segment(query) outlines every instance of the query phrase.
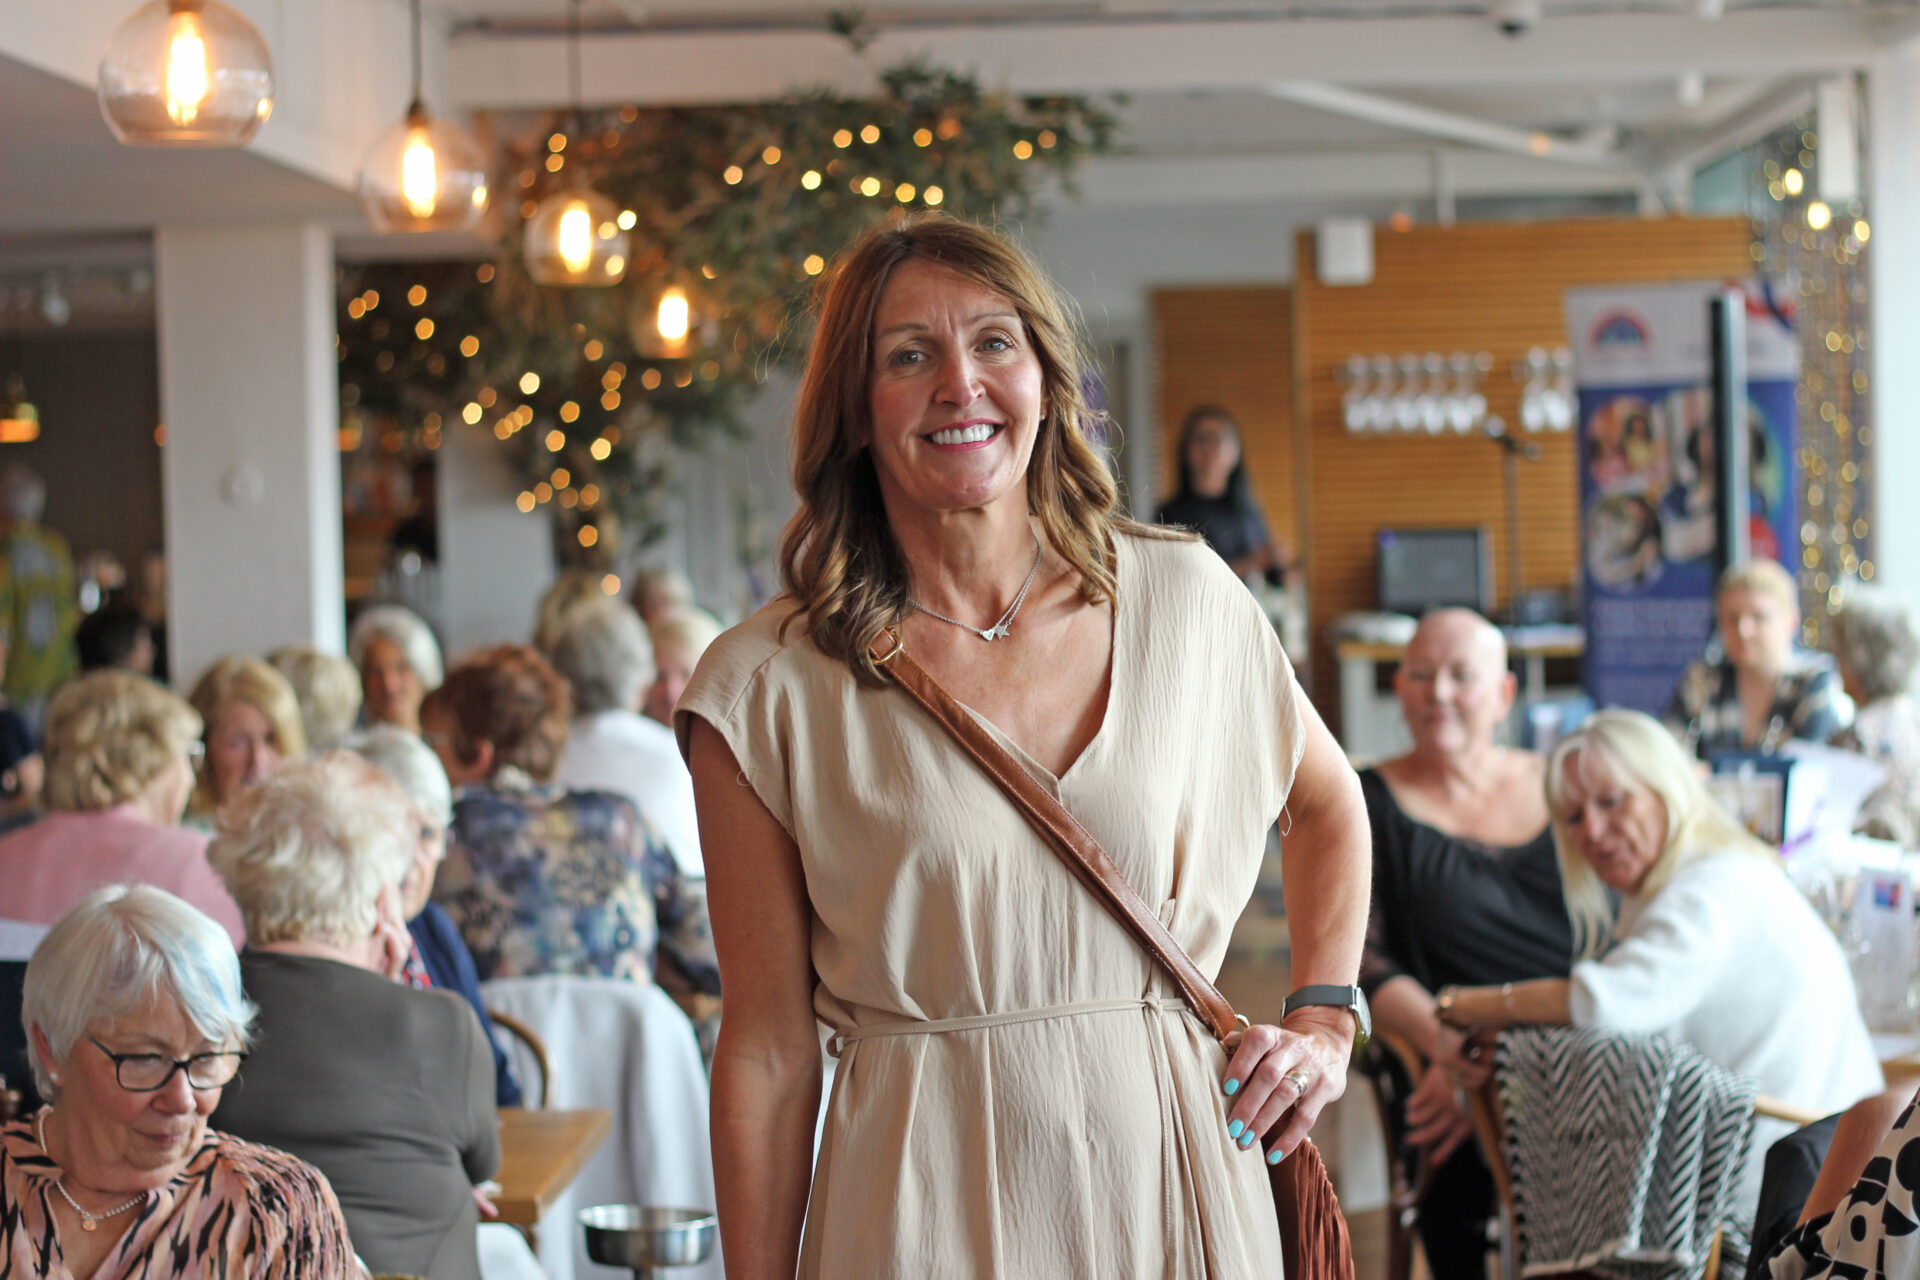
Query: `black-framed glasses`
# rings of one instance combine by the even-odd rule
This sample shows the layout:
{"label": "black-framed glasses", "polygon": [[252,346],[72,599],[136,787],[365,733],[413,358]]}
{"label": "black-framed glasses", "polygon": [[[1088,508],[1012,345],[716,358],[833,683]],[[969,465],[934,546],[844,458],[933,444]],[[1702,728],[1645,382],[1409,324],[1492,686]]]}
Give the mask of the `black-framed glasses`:
{"label": "black-framed glasses", "polygon": [[211,1089],[223,1087],[234,1079],[248,1054],[241,1051],[212,1052],[193,1055],[185,1059],[175,1059],[161,1054],[120,1054],[112,1051],[94,1037],[89,1036],[89,1041],[114,1063],[118,1085],[128,1092],[154,1092],[166,1087],[176,1071],[184,1071],[189,1084],[193,1089]]}

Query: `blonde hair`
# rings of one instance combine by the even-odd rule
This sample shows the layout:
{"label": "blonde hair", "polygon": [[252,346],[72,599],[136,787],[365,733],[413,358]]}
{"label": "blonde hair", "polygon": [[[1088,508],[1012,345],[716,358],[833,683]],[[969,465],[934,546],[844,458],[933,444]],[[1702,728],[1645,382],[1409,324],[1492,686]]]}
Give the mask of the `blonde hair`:
{"label": "blonde hair", "polygon": [[370,937],[376,922],[378,897],[384,889],[397,888],[410,869],[417,844],[415,806],[391,774],[351,751],[335,750],[291,765],[234,800],[221,814],[207,856],[241,909],[250,945],[314,939],[342,947]]}
{"label": "blonde hair", "polygon": [[1660,892],[1679,868],[1698,858],[1731,849],[1777,861],[1777,851],[1752,835],[1719,805],[1696,772],[1696,762],[1661,723],[1642,713],[1618,709],[1598,712],[1557,743],[1547,762],[1546,792],[1567,909],[1580,959],[1598,956],[1610,940],[1613,916],[1607,893],[1594,870],[1572,844],[1561,814],[1568,765],[1586,771],[1593,767],[1615,779],[1644,786],[1664,803],[1667,822],[1663,846],[1636,893],[1647,899]]}
{"label": "blonde hair", "polygon": [[1037,518],[1048,544],[1078,573],[1082,597],[1092,604],[1112,599],[1115,588],[1112,539],[1116,530],[1143,531],[1117,513],[1117,490],[1104,458],[1088,437],[1104,418],[1088,401],[1082,380],[1090,366],[1068,302],[1044,272],[1013,242],[985,228],[938,213],[902,217],[864,233],[840,258],[822,285],[816,331],[794,412],[792,481],[801,502],[783,537],[779,555],[783,584],[798,609],[785,626],[801,618],[816,647],[847,664],[863,683],[881,683],[867,648],[883,629],[900,621],[908,607],[908,567],[887,520],[871,455],[864,443],[869,435],[873,324],[878,305],[895,269],[913,260],[940,265],[1007,299],[1018,314],[1040,362],[1044,412],[1027,472],[1028,510]]}
{"label": "blonde hair", "polygon": [[696,665],[706,650],[723,632],[721,625],[712,615],[696,607],[689,606],[674,610],[661,616],[648,629],[653,652],[657,661],[662,654],[685,659],[685,665],[690,669]]}
{"label": "blonde hair", "polygon": [[[290,683],[274,667],[255,657],[239,655],[218,659],[198,680],[188,700],[203,720],[203,734],[211,735],[225,710],[236,703],[252,706],[266,718],[282,759],[292,761],[307,755],[307,743],[299,702]],[[208,766],[201,771],[191,808],[209,812],[232,798],[214,794],[214,770]]]}
{"label": "blonde hair", "polygon": [[1727,568],[1717,582],[1715,596],[1716,605],[1731,591],[1744,590],[1768,597],[1796,614],[1800,611],[1798,590],[1793,577],[1782,565],[1770,559],[1756,558]]}
{"label": "blonde hair", "polygon": [[123,670],[110,669],[87,673],[54,693],[47,710],[43,746],[46,768],[45,792],[47,807],[55,811],[89,811],[106,809],[138,798],[202,733],[202,718],[187,702],[149,678]]}
{"label": "blonde hair", "polygon": [[296,698],[308,749],[323,750],[339,745],[353,727],[364,697],[358,670],[345,658],[308,645],[289,645],[268,655],[268,662],[285,678]]}

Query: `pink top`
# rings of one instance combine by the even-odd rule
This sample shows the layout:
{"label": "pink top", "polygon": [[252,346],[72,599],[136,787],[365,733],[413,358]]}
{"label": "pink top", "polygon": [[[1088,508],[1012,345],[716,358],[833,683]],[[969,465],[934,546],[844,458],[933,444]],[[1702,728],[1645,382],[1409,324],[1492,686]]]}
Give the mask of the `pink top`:
{"label": "pink top", "polygon": [[165,889],[207,913],[228,932],[237,949],[245,943],[244,927],[239,909],[206,857],[207,835],[178,826],[160,827],[128,804],[100,811],[50,813],[33,824],[0,837],[0,917],[52,925],[93,890],[110,884],[141,883]]}

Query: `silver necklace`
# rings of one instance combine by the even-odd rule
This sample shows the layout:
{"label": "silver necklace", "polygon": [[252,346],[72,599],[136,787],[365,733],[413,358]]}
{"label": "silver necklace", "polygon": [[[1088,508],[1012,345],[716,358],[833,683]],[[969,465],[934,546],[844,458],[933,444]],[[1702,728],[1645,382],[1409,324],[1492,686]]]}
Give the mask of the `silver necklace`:
{"label": "silver necklace", "polygon": [[936,619],[961,628],[979,636],[982,640],[990,642],[1010,635],[1010,627],[1021,608],[1037,573],[1042,556],[1042,548],[1036,533],[1035,538],[1035,558],[1026,579],[1008,608],[993,626],[982,629],[940,613],[909,597],[908,603],[915,609]]}
{"label": "silver necklace", "polygon": [[[83,1231],[96,1232],[98,1223],[117,1216],[145,1202],[148,1194],[143,1193],[108,1211],[97,1214],[91,1213],[78,1204],[65,1187],[64,1175],[54,1183],[54,1188],[81,1218]],[[38,1139],[44,1153],[47,1149],[44,1129],[46,1116],[54,1109],[50,1106],[42,1109],[36,1121]]]}

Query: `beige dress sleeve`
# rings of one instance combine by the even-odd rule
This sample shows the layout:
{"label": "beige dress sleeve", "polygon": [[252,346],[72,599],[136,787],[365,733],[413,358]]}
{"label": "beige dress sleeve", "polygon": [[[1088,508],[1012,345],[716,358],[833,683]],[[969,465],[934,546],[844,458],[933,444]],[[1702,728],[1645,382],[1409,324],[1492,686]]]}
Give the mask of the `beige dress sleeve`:
{"label": "beige dress sleeve", "polygon": [[[1228,1140],[1221,1083],[1226,1059],[1144,952],[1074,878],[944,732],[895,688],[864,689],[793,627],[780,637],[781,611],[763,612],[715,642],[682,699],[676,719],[683,746],[691,717],[707,719],[730,744],[747,782],[798,844],[812,906],[816,1009],[841,1057],[809,1204],[801,1277],[1279,1277],[1279,1242],[1261,1154]],[[1120,538],[1111,694],[1103,725],[1081,756],[1060,776],[1022,760],[1090,829],[1207,973],[1216,974],[1298,764],[1303,738],[1293,672],[1257,604],[1214,553],[1198,542]]]}

